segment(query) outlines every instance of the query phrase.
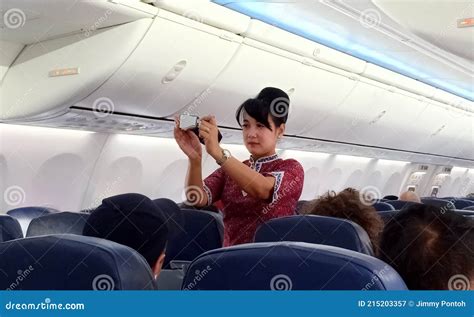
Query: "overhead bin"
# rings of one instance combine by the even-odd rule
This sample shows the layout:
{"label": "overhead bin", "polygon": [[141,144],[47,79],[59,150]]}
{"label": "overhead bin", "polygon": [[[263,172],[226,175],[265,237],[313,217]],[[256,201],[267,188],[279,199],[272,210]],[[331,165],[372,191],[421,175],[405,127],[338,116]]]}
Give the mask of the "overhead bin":
{"label": "overhead bin", "polygon": [[196,98],[206,92],[209,87],[231,59],[240,45],[242,38],[232,33],[209,26],[166,11],[161,10],[138,47],[122,66],[107,82],[85,99],[75,104],[75,106],[92,109],[102,97],[110,99],[114,112],[156,117],[163,117],[170,116],[186,106],[191,107],[190,112],[195,107],[192,103]]}
{"label": "overhead bin", "polygon": [[157,0],[153,2],[155,6],[202,23],[237,34],[243,34],[247,29],[251,19],[247,16],[219,5],[208,0]]}
{"label": "overhead bin", "polygon": [[421,82],[408,77],[404,76],[392,71],[373,64],[367,63],[366,68],[363,72],[362,75],[373,80],[405,90],[425,97],[431,98],[435,95],[436,88],[433,87]]}
{"label": "overhead bin", "polygon": [[[420,150],[423,152],[434,153],[452,156],[453,157],[460,157],[474,159],[474,118],[471,113],[466,112],[429,99],[428,105],[416,124],[429,127],[430,131],[430,136],[420,141]],[[471,103],[470,107],[474,107],[474,103]]]}
{"label": "overhead bin", "polygon": [[[304,59],[300,56],[279,49],[250,39],[245,39],[244,43],[239,49],[232,60],[210,88],[211,93],[204,99],[197,109],[200,115],[215,113],[220,125],[238,127],[235,117],[235,111],[239,105],[249,98],[255,97],[262,88],[269,86],[277,87],[287,92],[291,101],[289,118],[286,133],[292,135],[300,134],[307,125],[330,110],[341,101],[344,97],[355,85],[354,81],[337,73],[336,69],[332,72],[303,64]],[[339,91],[335,95],[333,91]]]}
{"label": "overhead bin", "polygon": [[[400,148],[399,132],[410,134],[415,133],[411,124],[423,110],[423,106],[419,101],[388,91],[389,86],[367,80],[360,80],[351,92],[338,106],[333,112],[328,113],[324,119],[318,121],[309,129],[305,132],[305,136],[316,135],[323,139],[392,148]],[[410,140],[406,140],[403,146],[410,147]]]}
{"label": "overhead bin", "polygon": [[363,72],[365,68],[366,62],[362,60],[306,39],[258,20],[252,19],[249,28],[243,35],[248,38],[300,55],[353,73],[359,74]]}
{"label": "overhead bin", "polygon": [[0,108],[0,120],[36,120],[58,115],[67,111],[70,106],[88,95],[108,79],[132,53],[152,23],[152,19],[145,18],[129,23],[113,27],[101,29],[88,35],[81,33],[29,45],[24,49],[7,72],[1,87]]}
{"label": "overhead bin", "polygon": [[68,35],[75,32],[91,33],[97,29],[128,23],[144,18],[152,18],[157,14],[158,8],[137,0],[84,0],[68,1],[46,0],[41,1],[31,0],[2,0],[1,5],[2,13],[0,39],[6,41],[28,45],[54,38]]}

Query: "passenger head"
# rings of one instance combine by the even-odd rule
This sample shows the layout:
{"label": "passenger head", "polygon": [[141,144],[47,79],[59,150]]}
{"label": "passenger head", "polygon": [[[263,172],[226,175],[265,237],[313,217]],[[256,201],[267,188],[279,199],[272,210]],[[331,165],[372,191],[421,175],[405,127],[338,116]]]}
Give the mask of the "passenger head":
{"label": "passenger head", "polygon": [[134,249],[142,255],[151,267],[155,277],[159,275],[165,256],[165,246],[167,241],[168,229],[163,219],[162,212],[149,198],[140,194],[123,194],[104,199],[101,205],[91,213],[83,230],[83,235],[107,239],[125,245]]}
{"label": "passenger head", "polygon": [[386,225],[381,239],[380,252],[380,258],[397,270],[406,283],[409,289],[418,290],[438,290],[447,289],[474,288],[474,221],[452,211],[442,212],[440,208],[421,204],[415,204],[400,212],[390,221]]}
{"label": "passenger head", "polygon": [[401,192],[399,199],[399,200],[404,201],[409,201],[419,203],[421,203],[420,197],[414,192],[412,191],[406,191],[402,193]]}
{"label": "passenger head", "polygon": [[283,91],[277,88],[267,87],[262,90],[257,97],[246,100],[236,111],[236,118],[239,124],[243,129],[243,138],[245,146],[252,155],[257,158],[264,156],[273,154],[276,147],[277,140],[283,136],[285,130],[285,126],[288,116],[290,102],[288,95]]}
{"label": "passenger head", "polygon": [[359,225],[366,231],[371,241],[375,254],[378,254],[378,248],[380,235],[383,229],[383,221],[374,208],[366,203],[360,193],[356,189],[348,188],[338,193],[330,192],[318,199],[306,203],[302,209],[301,213],[302,213],[341,218],[350,220]]}

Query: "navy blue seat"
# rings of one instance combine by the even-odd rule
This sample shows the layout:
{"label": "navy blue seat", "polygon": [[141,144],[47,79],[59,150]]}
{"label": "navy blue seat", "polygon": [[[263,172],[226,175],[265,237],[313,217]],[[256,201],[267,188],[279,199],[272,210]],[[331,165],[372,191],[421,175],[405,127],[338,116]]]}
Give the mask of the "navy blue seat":
{"label": "navy blue seat", "polygon": [[469,206],[471,207],[466,207],[462,209],[464,210],[474,210],[474,206]]}
{"label": "navy blue seat", "polygon": [[170,261],[192,261],[199,255],[209,250],[221,248],[223,244],[223,235],[224,229],[222,217],[217,213],[200,210],[196,210],[180,209],[180,222],[179,226],[175,226],[175,231],[170,233],[170,237],[166,249],[166,255],[164,268],[169,268]]}
{"label": "navy blue seat", "polygon": [[463,209],[467,207],[474,206],[474,201],[467,200],[461,199],[453,199],[449,200],[454,204],[456,210],[457,209]]}
{"label": "navy blue seat", "polygon": [[375,202],[372,206],[374,207],[376,211],[380,211],[395,210],[395,208],[390,204],[386,202]]}
{"label": "navy blue seat", "polygon": [[411,204],[411,202],[399,200],[389,200],[391,201],[386,201],[385,203],[389,204],[394,207],[395,210],[400,210],[406,206],[404,205]]}
{"label": "navy blue seat", "polygon": [[10,259],[6,261],[0,261],[0,289],[19,290],[149,290],[156,289],[150,268],[148,264],[143,257],[131,248],[103,239],[73,235],[49,235],[8,241],[0,244],[0,257]]}
{"label": "navy blue seat", "polygon": [[474,210],[465,209],[459,210],[461,209],[457,209],[453,210],[457,213],[458,213],[465,216],[469,216],[474,215]]}
{"label": "navy blue seat", "polygon": [[23,238],[23,234],[19,222],[14,218],[8,215],[0,215],[0,242],[3,242],[15,239],[22,238]]}
{"label": "navy blue seat", "polygon": [[307,202],[308,204],[308,200],[299,200],[297,203],[296,209],[295,212],[296,214],[300,214],[302,209],[305,205]]}
{"label": "navy blue seat", "polygon": [[454,210],[455,208],[455,206],[452,201],[434,198],[428,198],[424,197],[426,198],[421,198],[422,203],[428,205],[440,208],[444,210]]}
{"label": "navy blue seat", "polygon": [[89,215],[85,213],[67,212],[60,212],[56,213],[53,213],[33,219],[30,223],[26,235],[27,237],[34,236],[53,234],[74,234],[81,235],[85,224]]}
{"label": "navy blue seat", "polygon": [[297,215],[272,219],[258,227],[255,234],[254,242],[271,242],[288,241],[303,242],[335,246],[371,255],[374,254],[371,242],[365,230],[357,224],[346,219],[312,215]]}
{"label": "navy blue seat", "polygon": [[406,290],[406,285],[396,271],[385,263],[373,257],[346,249],[330,246],[293,242],[277,242],[275,243],[262,243],[246,244],[209,251],[195,259],[188,270],[183,283],[183,289],[188,290]]}
{"label": "navy blue seat", "polygon": [[387,211],[382,211],[378,213],[381,217],[385,224],[386,224],[396,216],[399,211],[400,210],[389,210]]}
{"label": "navy blue seat", "polygon": [[14,218],[18,220],[21,226],[24,235],[25,237],[29,224],[32,219],[52,213],[59,211],[52,208],[36,206],[32,206],[30,207],[23,207],[14,209],[7,211],[7,214]]}

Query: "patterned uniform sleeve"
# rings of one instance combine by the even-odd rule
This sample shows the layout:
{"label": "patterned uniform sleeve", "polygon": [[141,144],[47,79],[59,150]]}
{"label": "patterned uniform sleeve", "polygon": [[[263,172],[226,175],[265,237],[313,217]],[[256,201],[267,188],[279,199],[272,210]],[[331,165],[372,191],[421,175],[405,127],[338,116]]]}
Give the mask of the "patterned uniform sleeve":
{"label": "patterned uniform sleeve", "polygon": [[293,159],[288,159],[279,164],[275,171],[264,173],[262,173],[266,176],[271,176],[275,177],[275,183],[272,196],[272,200],[270,204],[274,204],[281,200],[294,201],[296,202],[299,198],[302,192],[304,180],[304,171],[300,163]]}
{"label": "patterned uniform sleeve", "polygon": [[216,201],[220,200],[222,192],[224,187],[225,181],[225,175],[223,169],[219,168],[206,178],[203,180],[204,185],[203,187],[208,199],[208,205],[212,205]]}

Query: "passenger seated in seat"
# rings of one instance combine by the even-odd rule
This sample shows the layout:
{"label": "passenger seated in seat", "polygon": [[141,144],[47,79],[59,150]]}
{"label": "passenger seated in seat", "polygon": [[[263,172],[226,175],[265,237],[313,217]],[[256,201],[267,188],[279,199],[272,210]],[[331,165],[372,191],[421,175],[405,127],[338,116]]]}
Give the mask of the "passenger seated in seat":
{"label": "passenger seated in seat", "polygon": [[406,283],[409,289],[415,290],[474,289],[474,221],[452,211],[443,212],[439,207],[415,204],[401,211],[386,225],[381,238],[380,253],[380,258],[397,270]]}
{"label": "passenger seated in seat", "polygon": [[310,214],[333,217],[348,219],[361,226],[367,233],[371,241],[375,254],[378,254],[379,239],[384,225],[383,221],[375,209],[366,202],[358,191],[352,188],[348,188],[337,194],[333,191],[317,199],[308,202],[302,207],[301,214]]}
{"label": "passenger seated in seat", "polygon": [[107,239],[132,248],[139,252],[145,259],[151,268],[155,278],[159,275],[165,258],[165,246],[167,242],[168,229],[163,219],[162,212],[149,198],[140,194],[131,193],[119,195],[107,198],[103,200],[101,205],[94,210],[90,215],[83,230],[83,235]]}
{"label": "passenger seated in seat", "polygon": [[236,111],[236,120],[242,128],[243,142],[250,154],[250,158],[242,162],[231,155],[229,151],[221,147],[218,142],[218,127],[216,119],[212,116],[203,117],[200,122],[199,133],[205,144],[205,150],[221,166],[204,180],[202,176],[202,149],[199,139],[192,131],[179,129],[179,120],[177,119],[174,134],[177,143],[188,159],[188,168],[185,191],[188,203],[198,207],[205,207],[220,201],[224,222],[224,246],[228,246],[251,242],[259,225],[271,219],[284,216],[294,215],[297,202],[301,194],[304,181],[304,171],[300,163],[293,159],[281,159],[276,152],[277,142],[284,134],[289,111],[290,101],[288,95],[278,88],[266,87],[254,98],[247,99]]}
{"label": "passenger seated in seat", "polygon": [[408,201],[412,202],[421,203],[421,199],[420,198],[415,192],[411,191],[407,191],[402,193],[401,192],[399,200],[404,201]]}

